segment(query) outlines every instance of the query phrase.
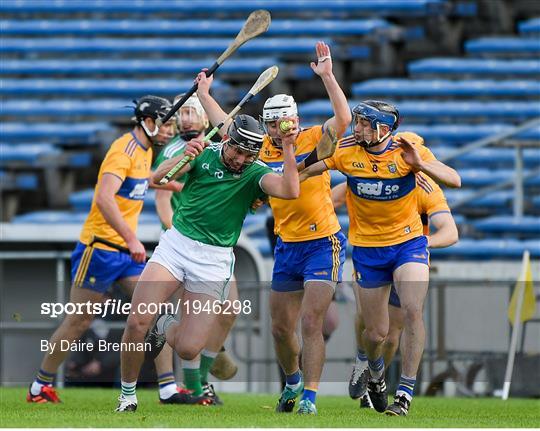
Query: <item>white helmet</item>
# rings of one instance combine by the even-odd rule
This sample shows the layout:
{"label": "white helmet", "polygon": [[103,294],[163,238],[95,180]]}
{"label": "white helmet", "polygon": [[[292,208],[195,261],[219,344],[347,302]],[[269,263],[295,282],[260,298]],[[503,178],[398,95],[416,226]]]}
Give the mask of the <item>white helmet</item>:
{"label": "white helmet", "polygon": [[[193,93],[179,109],[177,116],[177,123],[180,134],[184,139],[188,140],[196,136],[208,128],[209,122],[208,117],[197,95]],[[189,115],[191,126],[196,128],[193,130],[184,130],[182,122],[182,111],[191,108],[197,116],[193,117]],[[183,93],[175,97],[173,104],[180,100],[183,95]]]}
{"label": "white helmet", "polygon": [[265,122],[278,120],[279,118],[288,117],[293,117],[298,116],[298,112],[296,103],[293,97],[289,95],[283,94],[278,94],[274,96],[267,99],[264,105],[263,110],[262,120]]}

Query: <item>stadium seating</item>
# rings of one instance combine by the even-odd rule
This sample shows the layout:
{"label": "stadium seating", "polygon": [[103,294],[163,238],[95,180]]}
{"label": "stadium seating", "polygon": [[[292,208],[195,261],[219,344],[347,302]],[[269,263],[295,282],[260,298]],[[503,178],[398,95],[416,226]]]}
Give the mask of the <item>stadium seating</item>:
{"label": "stadium seating", "polygon": [[[225,36],[234,37],[241,29],[246,20],[184,20],[178,21],[157,19],[133,20],[1,20],[0,25],[4,36],[38,35],[45,36],[71,35],[76,36],[116,35],[159,36],[171,35],[192,37],[197,36],[208,37]],[[323,36],[327,37],[348,36],[361,36],[389,29],[393,26],[386,21],[381,19],[351,20],[332,20],[328,19],[314,20],[277,20],[272,21],[270,28],[263,36]]]}
{"label": "stadium seating", "polygon": [[[540,104],[535,101],[512,101],[490,102],[468,101],[444,101],[408,100],[396,104],[402,116],[407,119],[413,118],[418,121],[433,122],[439,123],[458,119],[463,122],[472,122],[484,119],[503,119],[515,121],[523,121],[529,118],[540,116]],[[327,100],[316,100],[304,103],[298,105],[299,115],[303,118],[328,118],[332,116],[331,103]],[[349,101],[350,108],[354,107],[359,101]]]}
{"label": "stadium seating", "polygon": [[65,145],[71,143],[94,145],[97,138],[96,133],[110,131],[114,129],[109,123],[103,122],[69,123],[31,123],[3,122],[0,127],[0,133],[3,141],[10,142],[19,142],[33,140],[48,140],[51,142]]}
{"label": "stadium seating", "polygon": [[473,239],[461,239],[459,242],[451,247],[431,250],[431,257],[436,258],[442,257],[447,258],[470,259],[518,259],[522,258],[524,250],[529,250],[532,258],[540,258],[540,242],[536,240],[528,240],[524,241],[513,239],[506,239],[502,240],[488,239],[483,240]]}
{"label": "stadium seating", "polygon": [[507,37],[488,37],[467,41],[465,44],[465,49],[468,54],[476,56],[497,55],[504,55],[512,57],[523,55],[531,56],[540,54],[540,44],[533,38]]}
{"label": "stadium seating", "polygon": [[[466,126],[451,124],[432,124],[428,125],[418,124],[409,124],[406,117],[402,123],[401,130],[405,130],[412,131],[422,136],[428,145],[437,144],[453,145],[469,143],[473,141],[503,133],[514,127],[512,124],[489,123],[485,124],[467,124]],[[513,141],[530,142],[537,141],[540,137],[540,124],[523,131],[509,139]],[[476,150],[475,152],[470,154],[476,154]]]}
{"label": "stadium seating", "polygon": [[[150,75],[187,74],[193,76],[203,68],[211,65],[216,59],[195,59],[191,60],[171,59],[154,59],[118,60],[110,59],[106,60],[100,59],[71,60],[59,59],[24,59],[10,60],[6,59],[2,61],[1,75],[31,75],[44,76],[55,75],[59,76],[72,75],[88,75],[92,74],[109,75],[139,74]],[[219,68],[220,74],[237,75],[259,75],[262,71],[271,66],[279,63],[274,57],[264,57],[266,58],[229,59]]]}
{"label": "stadium seating", "polygon": [[468,98],[479,97],[502,98],[531,98],[540,96],[540,81],[532,80],[507,80],[503,81],[485,80],[464,80],[460,81],[440,80],[385,79],[373,79],[352,85],[352,96],[361,98],[371,96],[379,96],[385,98],[421,97],[423,96],[432,98],[443,97],[464,97]]}
{"label": "stadium seating", "polygon": [[[508,168],[513,167],[515,162],[515,150],[510,148],[495,148],[489,147],[475,150],[460,156],[452,161],[452,165],[459,167],[475,168],[479,166],[489,167]],[[540,162],[540,149],[527,148],[523,150],[523,161],[526,168],[530,168],[537,167]],[[443,159],[454,152],[457,148],[446,146],[445,147],[438,146],[431,148],[433,152],[438,159]]]}
{"label": "stadium seating", "polygon": [[436,75],[445,77],[451,75],[455,75],[461,77],[466,76],[491,77],[495,78],[500,77],[507,78],[508,76],[531,77],[540,77],[540,59],[534,59],[508,60],[484,59],[460,58],[429,58],[410,62],[408,65],[408,71],[413,77],[427,75],[431,76]]}
{"label": "stadium seating", "polygon": [[479,231],[492,234],[506,234],[504,233],[519,234],[525,236],[535,235],[536,236],[540,235],[540,217],[531,217],[526,216],[522,217],[504,216],[496,216],[487,218],[473,222],[474,228]]}
{"label": "stadium seating", "polygon": [[[145,94],[165,95],[169,96],[172,92],[177,94],[188,90],[193,84],[193,80],[167,80],[163,79],[147,80],[123,80],[115,79],[109,80],[97,79],[3,79],[3,84],[0,90],[1,95],[27,95],[47,96],[53,93],[66,96],[79,95],[90,95],[94,97],[98,95],[102,97],[113,96],[121,96],[135,98]],[[215,91],[223,91],[228,87],[217,80]]]}
{"label": "stadium seating", "polygon": [[[71,193],[69,197],[69,203],[74,210],[84,212],[90,209],[94,193],[94,189],[87,189]],[[155,212],[155,191],[151,189],[147,191],[144,201],[144,211],[150,211]]]}
{"label": "stadium seating", "polygon": [[147,3],[122,0],[118,0],[107,2],[90,2],[79,0],[58,3],[52,2],[34,2],[30,0],[4,0],[1,4],[0,10],[4,13],[48,13],[59,14],[82,13],[130,13],[149,14],[156,13],[183,14],[190,16],[197,14],[204,15],[218,11],[220,14],[247,13],[257,9],[268,9],[272,14],[288,13],[322,12],[329,13],[366,14],[372,16],[399,16],[406,15],[417,17],[439,15],[448,12],[452,6],[445,0],[328,0],[314,2],[303,0],[274,0],[270,2],[263,0],[236,1],[220,0],[208,0],[204,2],[188,2],[180,0],[156,0]]}
{"label": "stadium seating", "polygon": [[540,18],[535,18],[522,22],[519,23],[518,28],[520,34],[525,36],[529,36],[529,35],[534,37],[538,35],[540,32]]}

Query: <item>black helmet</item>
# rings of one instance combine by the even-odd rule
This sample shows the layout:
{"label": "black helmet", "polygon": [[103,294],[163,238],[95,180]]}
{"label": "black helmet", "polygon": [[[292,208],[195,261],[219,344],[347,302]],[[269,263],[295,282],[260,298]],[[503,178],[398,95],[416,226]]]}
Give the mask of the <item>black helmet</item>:
{"label": "black helmet", "polygon": [[171,109],[172,105],[170,101],[164,98],[158,96],[150,95],[146,95],[135,101],[136,105],[134,110],[135,118],[138,123],[145,119],[147,116],[155,120],[159,117],[162,117]]}
{"label": "black helmet", "polygon": [[235,117],[228,130],[228,138],[230,138],[229,145],[236,146],[243,150],[248,151],[256,155],[258,155],[263,143],[264,131],[258,121],[250,115],[240,114]]}

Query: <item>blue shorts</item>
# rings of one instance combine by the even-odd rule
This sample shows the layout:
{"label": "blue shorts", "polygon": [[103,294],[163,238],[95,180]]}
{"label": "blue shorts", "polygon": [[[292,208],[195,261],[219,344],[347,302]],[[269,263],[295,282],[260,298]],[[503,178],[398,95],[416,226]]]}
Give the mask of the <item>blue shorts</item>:
{"label": "blue shorts", "polygon": [[393,273],[397,268],[406,263],[413,262],[423,263],[429,266],[429,252],[427,248],[427,238],[423,235],[400,244],[382,247],[362,247],[354,246],[352,256],[355,273],[355,278],[360,287],[365,288],[376,288],[393,283]]}
{"label": "blue shorts", "polygon": [[389,305],[399,308],[401,307],[400,300],[396,290],[394,284],[392,284],[389,299]]}
{"label": "blue shorts", "polygon": [[302,290],[305,282],[310,281],[320,281],[340,282],[342,278],[343,266],[345,260],[346,246],[346,236],[340,231],[333,235],[318,239],[299,242],[284,242],[278,237],[274,254],[275,260],[272,278],[272,290],[280,292],[288,292]]}
{"label": "blue shorts", "polygon": [[110,286],[116,281],[127,277],[140,275],[145,267],[145,263],[138,263],[133,260],[130,255],[121,252],[104,250],[88,246],[78,242],[71,256],[71,273],[72,281],[75,286],[86,288],[99,293],[106,293]]}

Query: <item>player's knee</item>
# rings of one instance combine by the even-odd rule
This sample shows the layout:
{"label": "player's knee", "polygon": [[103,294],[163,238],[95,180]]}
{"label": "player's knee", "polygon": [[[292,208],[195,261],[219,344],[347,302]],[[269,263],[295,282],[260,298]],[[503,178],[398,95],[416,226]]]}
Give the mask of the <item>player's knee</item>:
{"label": "player's knee", "polygon": [[414,322],[422,321],[423,319],[423,307],[420,305],[415,304],[411,304],[404,307],[404,311],[406,318],[406,319],[409,323]]}
{"label": "player's knee", "polygon": [[301,321],[302,333],[305,336],[309,336],[317,334],[322,334],[323,319],[324,318],[315,312],[312,311],[305,313],[302,317]]}
{"label": "player's knee", "polygon": [[128,318],[125,331],[129,333],[131,337],[144,338],[150,326],[151,320],[144,316],[135,314],[131,314]]}
{"label": "player's knee", "polygon": [[63,328],[65,332],[69,332],[71,336],[77,337],[83,334],[90,326],[93,320],[94,316],[87,314],[74,314],[66,317],[62,324],[62,328]]}
{"label": "player's knee", "polygon": [[364,337],[371,343],[376,344],[380,344],[384,342],[386,338],[387,334],[388,331],[381,327],[377,328],[376,327],[374,328],[367,328],[364,333]]}
{"label": "player's knee", "polygon": [[180,358],[183,360],[191,361],[196,359],[199,354],[202,350],[204,346],[200,345],[197,343],[183,343],[177,347],[177,352]]}
{"label": "player's knee", "polygon": [[291,336],[294,329],[292,330],[285,325],[281,323],[273,323],[272,326],[272,334],[274,338],[277,342],[285,341],[286,340]]}

